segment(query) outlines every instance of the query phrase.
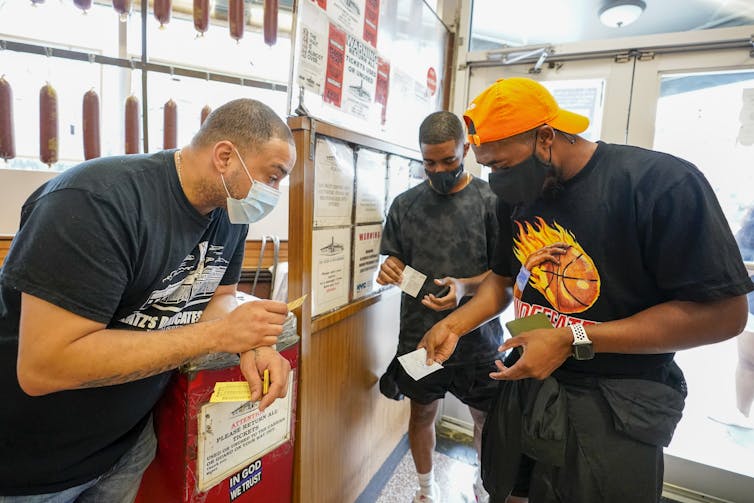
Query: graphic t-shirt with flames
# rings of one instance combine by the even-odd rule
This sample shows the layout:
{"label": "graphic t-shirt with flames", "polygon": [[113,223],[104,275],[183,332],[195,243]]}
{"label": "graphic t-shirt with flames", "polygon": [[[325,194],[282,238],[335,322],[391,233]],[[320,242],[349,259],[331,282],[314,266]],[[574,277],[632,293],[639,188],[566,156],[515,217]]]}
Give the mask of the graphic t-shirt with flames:
{"label": "graphic t-shirt with flames", "polygon": [[[496,251],[498,261],[492,268],[498,275],[514,278],[513,299],[516,319],[543,311],[556,328],[579,322],[587,325],[625,318],[657,304],[672,300],[704,302],[744,294],[753,289],[729,228],[711,187],[698,169],[688,162],[670,155],[629,146],[600,143],[592,158],[578,174],[564,183],[563,190],[553,199],[540,198],[531,204],[512,207],[497,203],[501,236]],[[636,374],[671,360],[672,354],[636,355],[598,353],[594,360],[577,362],[569,358],[564,364],[564,368],[600,374]]]}

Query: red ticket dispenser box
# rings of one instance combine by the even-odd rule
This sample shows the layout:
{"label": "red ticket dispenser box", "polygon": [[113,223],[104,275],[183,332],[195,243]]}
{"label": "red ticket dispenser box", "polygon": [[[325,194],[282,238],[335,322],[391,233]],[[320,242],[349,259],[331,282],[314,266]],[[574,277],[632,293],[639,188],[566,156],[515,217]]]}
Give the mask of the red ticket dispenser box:
{"label": "red ticket dispenser box", "polygon": [[298,354],[299,349],[295,317],[290,313],[277,346],[280,353],[290,362],[292,368],[287,398],[277,400],[261,414],[254,402],[209,402],[217,382],[245,381],[234,354],[198,362],[175,374],[155,412],[155,427],[158,439],[157,456],[144,475],[135,503],[259,503],[289,503],[292,499],[292,487]]}

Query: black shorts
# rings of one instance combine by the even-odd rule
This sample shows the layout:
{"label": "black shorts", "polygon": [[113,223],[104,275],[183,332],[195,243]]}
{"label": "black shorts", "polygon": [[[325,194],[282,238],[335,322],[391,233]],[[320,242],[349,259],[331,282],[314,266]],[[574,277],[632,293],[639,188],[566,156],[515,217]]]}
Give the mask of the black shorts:
{"label": "black shorts", "polygon": [[396,358],[388,369],[392,371],[395,383],[402,394],[419,403],[425,405],[443,398],[448,391],[455,396],[465,404],[475,409],[486,412],[488,411],[492,400],[497,393],[499,382],[489,377],[490,372],[496,371],[496,367],[492,361],[480,365],[475,362],[471,362],[467,364],[453,364],[426,376],[417,381],[407,374]]}

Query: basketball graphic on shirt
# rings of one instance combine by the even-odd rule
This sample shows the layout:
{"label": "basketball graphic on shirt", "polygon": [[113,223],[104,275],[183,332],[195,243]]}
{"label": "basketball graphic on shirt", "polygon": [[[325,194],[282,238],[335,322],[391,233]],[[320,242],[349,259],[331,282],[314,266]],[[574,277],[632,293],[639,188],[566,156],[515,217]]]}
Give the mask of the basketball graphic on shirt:
{"label": "basketball graphic on shirt", "polygon": [[594,304],[599,297],[601,284],[600,277],[592,259],[588,256],[572,234],[555,222],[550,226],[542,219],[538,217],[534,223],[526,222],[516,222],[519,232],[518,237],[514,241],[514,253],[522,264],[522,269],[529,272],[528,282],[523,285],[517,284],[514,294],[520,298],[522,294],[520,288],[529,285],[539,291],[558,312],[569,314],[583,312]]}

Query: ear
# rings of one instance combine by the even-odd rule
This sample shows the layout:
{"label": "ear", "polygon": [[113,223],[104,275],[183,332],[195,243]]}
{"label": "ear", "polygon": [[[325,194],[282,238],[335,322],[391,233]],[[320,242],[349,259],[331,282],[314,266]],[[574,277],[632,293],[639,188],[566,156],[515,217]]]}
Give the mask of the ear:
{"label": "ear", "polygon": [[215,170],[222,174],[224,174],[229,168],[230,161],[235,153],[233,143],[225,139],[214,144],[212,148],[212,163]]}
{"label": "ear", "polygon": [[545,147],[547,147],[551,145],[554,139],[555,134],[555,130],[549,125],[545,124],[537,128],[537,142]]}
{"label": "ear", "polygon": [[467,156],[470,145],[468,142],[465,142],[463,148],[463,158],[465,158]]}

